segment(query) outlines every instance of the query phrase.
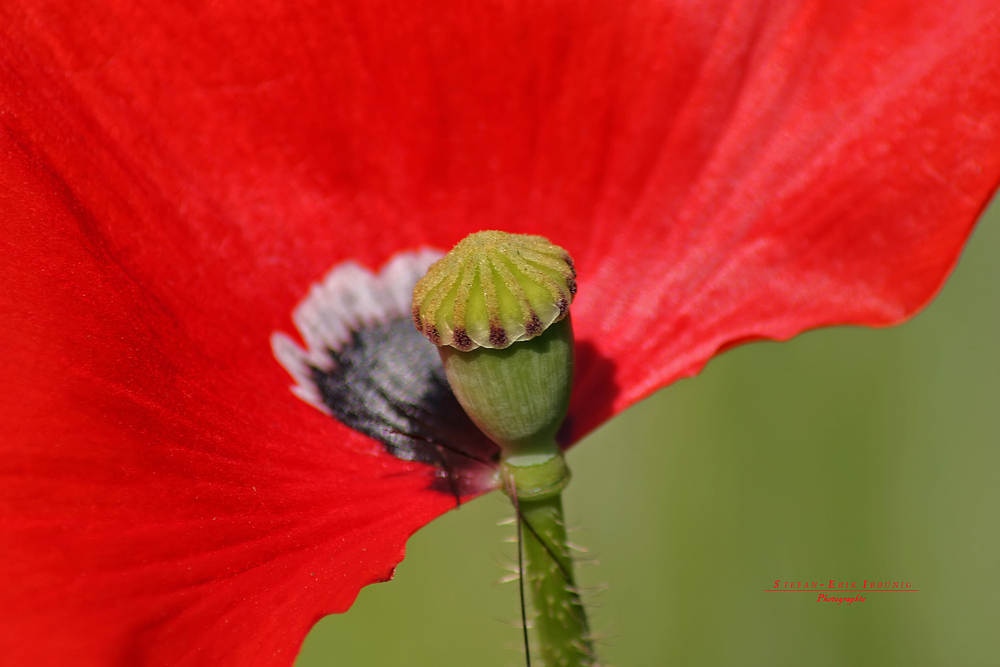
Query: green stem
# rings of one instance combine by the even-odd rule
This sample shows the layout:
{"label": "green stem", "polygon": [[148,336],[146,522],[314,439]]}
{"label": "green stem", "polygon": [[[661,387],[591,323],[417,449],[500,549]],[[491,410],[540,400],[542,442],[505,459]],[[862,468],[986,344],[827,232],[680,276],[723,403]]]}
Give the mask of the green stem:
{"label": "green stem", "polygon": [[573,561],[567,546],[567,538],[560,493],[540,499],[519,499],[517,505],[524,528],[522,532],[527,563],[527,573],[536,612],[535,626],[544,664],[548,667],[588,667],[595,664],[586,613],[581,603],[573,575]]}

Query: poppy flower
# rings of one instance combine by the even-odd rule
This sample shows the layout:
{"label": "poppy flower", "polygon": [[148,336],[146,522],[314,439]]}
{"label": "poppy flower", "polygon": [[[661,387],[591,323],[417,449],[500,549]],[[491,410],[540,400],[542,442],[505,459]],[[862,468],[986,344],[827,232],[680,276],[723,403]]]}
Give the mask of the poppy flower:
{"label": "poppy flower", "polygon": [[330,269],[349,261],[374,273],[403,252],[447,248],[469,232],[491,228],[542,234],[571,251],[581,280],[572,316],[581,348],[566,440],[569,444],[656,389],[697,371],[722,348],[757,338],[786,339],[807,328],[836,323],[892,325],[917,311],[939,288],[1000,177],[1000,18],[993,2],[423,3],[220,2],[164,5],[107,0],[71,10],[45,2],[6,2],[0,23],[0,174],[3,202],[0,320],[3,354],[0,556],[3,654],[11,664],[288,665],[311,624],[323,614],[346,611],[362,586],[390,578],[409,534],[455,505],[432,463],[392,456],[384,446],[295,396],[269,342],[276,331],[295,335],[290,313]]}

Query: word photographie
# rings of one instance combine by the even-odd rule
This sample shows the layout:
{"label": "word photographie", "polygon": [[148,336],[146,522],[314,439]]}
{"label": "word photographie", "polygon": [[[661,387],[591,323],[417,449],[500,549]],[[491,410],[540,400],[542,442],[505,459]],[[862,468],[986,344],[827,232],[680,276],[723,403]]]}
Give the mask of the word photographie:
{"label": "word photographie", "polygon": [[846,602],[849,606],[853,602],[865,602],[865,596],[849,597],[836,597],[828,596],[820,592],[817,602],[836,602],[838,605]]}

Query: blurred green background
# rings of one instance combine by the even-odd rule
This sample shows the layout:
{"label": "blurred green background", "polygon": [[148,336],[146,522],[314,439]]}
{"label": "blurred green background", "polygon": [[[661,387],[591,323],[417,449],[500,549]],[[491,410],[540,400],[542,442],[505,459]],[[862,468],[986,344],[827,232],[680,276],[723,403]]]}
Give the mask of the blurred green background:
{"label": "blurred green background", "polygon": [[[1000,205],[983,218],[955,273],[937,300],[911,322],[889,330],[838,328],[809,332],[788,343],[759,343],[737,348],[712,361],[699,377],[679,382],[615,418],[569,453],[575,481],[566,492],[568,523],[580,529],[570,537],[600,563],[578,569],[583,585],[597,589],[588,602],[604,663],[622,667],[673,665],[859,666],[1000,665],[1000,321]],[[413,536],[393,582],[364,588],[350,613],[323,619],[307,638],[296,666],[520,666],[517,588],[515,583],[498,584],[515,547],[503,541],[514,529],[496,523],[512,514],[506,498],[496,492],[448,514]],[[766,594],[775,581],[831,580],[907,580],[920,588],[916,594],[873,594],[853,605],[818,604],[813,593]]]}

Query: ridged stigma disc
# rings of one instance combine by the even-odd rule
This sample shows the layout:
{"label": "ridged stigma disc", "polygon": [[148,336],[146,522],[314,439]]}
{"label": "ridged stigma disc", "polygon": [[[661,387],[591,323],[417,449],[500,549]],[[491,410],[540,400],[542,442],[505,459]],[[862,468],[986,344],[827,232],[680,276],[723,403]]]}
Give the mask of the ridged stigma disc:
{"label": "ridged stigma disc", "polygon": [[416,328],[435,344],[467,351],[480,347],[502,349],[516,342],[535,338],[553,323],[565,318],[576,291],[576,276],[572,260],[566,251],[540,236],[511,234],[499,231],[481,231],[468,236],[429,269],[427,275],[418,282],[414,291],[412,316]]}

